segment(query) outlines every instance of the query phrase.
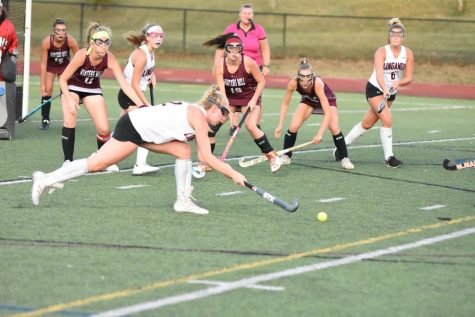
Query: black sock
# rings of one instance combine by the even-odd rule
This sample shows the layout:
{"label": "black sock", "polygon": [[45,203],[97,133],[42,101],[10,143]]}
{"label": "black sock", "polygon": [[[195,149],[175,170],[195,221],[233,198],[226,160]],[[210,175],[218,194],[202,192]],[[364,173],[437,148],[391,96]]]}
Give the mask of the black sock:
{"label": "black sock", "polygon": [[75,140],[75,128],[69,128],[63,127],[62,130],[62,144],[64,156],[64,160],[67,161],[65,160],[73,161],[73,157]]}
{"label": "black sock", "polygon": [[[51,102],[52,101],[50,101],[46,103],[41,107],[42,119],[43,120],[47,120],[49,121],[50,119],[49,114],[50,116]],[[51,99],[51,96],[43,96],[41,100],[41,103],[43,103],[48,100]]]}
{"label": "black sock", "polygon": [[261,137],[262,138],[256,139],[254,141],[258,146],[261,150],[261,152],[266,154],[272,151],[273,151],[273,147],[270,144],[265,134]]}
{"label": "black sock", "polygon": [[[289,130],[287,130],[286,134],[285,132],[284,143],[284,149],[290,148],[294,146],[295,145],[297,136],[297,132],[294,133]],[[290,157],[292,157],[292,152],[288,152],[286,155]]]}
{"label": "black sock", "polygon": [[347,157],[348,157],[348,153],[346,144],[344,136],[340,130],[340,133],[338,134],[333,136],[333,140],[338,152],[339,156],[341,159]]}

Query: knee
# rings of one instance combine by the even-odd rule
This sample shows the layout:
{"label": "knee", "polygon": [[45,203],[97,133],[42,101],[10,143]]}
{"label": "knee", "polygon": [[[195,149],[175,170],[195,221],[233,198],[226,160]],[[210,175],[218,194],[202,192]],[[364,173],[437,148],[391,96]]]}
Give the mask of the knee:
{"label": "knee", "polygon": [[191,157],[191,153],[192,155],[191,149],[189,146],[187,147],[182,147],[175,153],[175,157],[178,159],[183,159],[181,160],[190,159]]}

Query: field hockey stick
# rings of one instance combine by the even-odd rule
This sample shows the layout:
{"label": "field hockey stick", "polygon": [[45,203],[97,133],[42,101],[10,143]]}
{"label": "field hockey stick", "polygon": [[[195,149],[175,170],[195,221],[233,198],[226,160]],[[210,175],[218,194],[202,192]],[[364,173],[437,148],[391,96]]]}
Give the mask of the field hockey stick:
{"label": "field hockey stick", "polygon": [[382,112],[385,107],[387,103],[387,101],[390,96],[390,95],[393,91],[393,87],[391,87],[389,91],[390,94],[384,96],[383,100],[379,103],[377,110],[377,112],[378,114]]}
{"label": "field hockey stick", "polygon": [[[243,157],[242,156],[239,160],[239,165],[242,167],[249,167],[258,164],[267,160],[267,157],[264,155],[258,157],[251,160],[245,162]],[[280,156],[287,153],[307,146],[313,144],[313,141],[309,141],[302,144],[298,145],[276,152],[277,155]]]}
{"label": "field hockey stick", "polygon": [[298,209],[299,205],[299,200],[295,197],[291,204],[287,203],[280,199],[274,196],[260,188],[256,187],[256,186],[249,183],[249,182],[245,181],[244,183],[246,187],[250,189],[255,192],[268,201],[275,204],[283,209],[288,212],[292,213],[294,212]]}
{"label": "field hockey stick", "polygon": [[248,107],[245,113],[241,119],[233,134],[227,144],[220,158],[221,161],[224,161],[230,148],[237,136],[237,135],[241,129],[241,128],[250,112],[251,107]]}
{"label": "field hockey stick", "polygon": [[450,160],[446,159],[444,159],[443,163],[443,167],[447,170],[452,170],[450,171],[458,170],[466,168],[471,168],[475,167],[475,159],[470,160],[466,161],[460,160],[461,161],[456,161],[456,164],[454,165],[450,164]]}
{"label": "field hockey stick", "polygon": [[155,105],[154,100],[153,86],[150,82],[149,87],[150,93],[150,97],[151,105],[153,106]]}
{"label": "field hockey stick", "polygon": [[55,96],[47,100],[46,100],[32,110],[24,117],[19,119],[18,121],[19,123],[23,123],[25,121],[30,117],[37,112],[46,104],[52,101],[61,95],[61,93],[60,93]]}

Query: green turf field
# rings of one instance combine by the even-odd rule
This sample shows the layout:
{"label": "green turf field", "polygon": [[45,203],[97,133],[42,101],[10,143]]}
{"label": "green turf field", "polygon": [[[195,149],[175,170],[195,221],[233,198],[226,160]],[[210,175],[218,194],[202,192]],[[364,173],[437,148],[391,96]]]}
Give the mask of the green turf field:
{"label": "green turf field", "polygon": [[[348,149],[356,170],[344,171],[332,158],[333,143],[329,131],[321,145],[308,147],[296,153],[291,164],[272,175],[267,163],[244,169],[237,165],[237,157],[258,155],[258,149],[245,130],[239,134],[228,155],[228,162],[247,176],[248,180],[286,201],[301,198],[297,213],[289,214],[247,189],[238,187],[214,171],[202,179],[193,181],[197,203],[211,211],[207,216],[174,213],[172,205],[175,199],[174,158],[150,153],[148,162],[163,168],[154,176],[131,177],[135,155],[118,164],[122,171],[114,174],[93,174],[66,183],[64,189],[43,196],[38,207],[30,202],[31,175],[34,170],[51,171],[62,164],[60,104],[53,102],[52,123],[49,131],[39,131],[39,113],[28,122],[17,126],[15,140],[0,142],[0,316],[85,316],[102,313],[109,316],[475,316],[475,168],[452,171],[443,170],[442,161],[475,158],[474,101],[411,97],[399,94],[393,108],[395,155],[405,163],[401,169],[385,168],[378,129],[371,130]],[[337,93],[340,123],[345,135],[368,108],[363,94]],[[265,113],[262,124],[275,149],[282,149],[282,140],[274,140],[273,135],[284,90],[266,89],[264,93]],[[196,101],[207,87],[194,85],[160,84],[154,93],[159,102],[174,100]],[[85,110],[81,109],[77,128],[75,158],[88,157],[96,148],[94,128]],[[103,80],[112,127],[120,112],[116,102],[117,82]],[[317,129],[322,117],[312,116],[299,132],[297,144],[310,140]],[[32,77],[30,109],[39,103],[38,77]],[[220,154],[229,138],[226,125],[218,136],[216,154]],[[322,210],[330,216],[325,223],[316,222],[316,216]]]}

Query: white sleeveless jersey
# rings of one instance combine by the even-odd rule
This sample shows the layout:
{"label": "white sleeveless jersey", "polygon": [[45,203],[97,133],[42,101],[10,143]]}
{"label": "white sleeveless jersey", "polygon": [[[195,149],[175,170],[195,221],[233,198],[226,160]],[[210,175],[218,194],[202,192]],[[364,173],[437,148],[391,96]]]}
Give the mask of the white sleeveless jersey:
{"label": "white sleeveless jersey", "polygon": [[[148,83],[152,75],[155,66],[154,55],[150,53],[145,43],[139,47],[145,52],[146,56],[146,64],[144,69],[142,75],[140,82],[140,87],[142,91],[146,91]],[[131,61],[131,55],[128,60],[127,64],[124,69],[124,75],[128,83],[130,84],[132,83],[133,71],[134,66]]]}
{"label": "white sleeveless jersey", "polygon": [[129,112],[130,119],[134,127],[145,142],[159,144],[167,143],[174,140],[182,141],[184,142],[193,140],[195,137],[195,130],[189,125],[187,117],[187,111],[189,107],[199,107],[205,115],[206,113],[203,108],[191,103],[180,101],[175,102],[169,102],[155,106],[143,107]]}
{"label": "white sleeveless jersey", "polygon": [[[389,44],[385,46],[386,57],[384,61],[383,72],[383,76],[385,84],[388,89],[393,86],[394,81],[400,81],[401,79],[407,63],[406,48],[403,46],[401,46],[401,50],[399,56],[395,58],[390,48]],[[373,85],[382,91],[382,89],[379,84],[376,77],[376,73],[375,68],[369,80],[369,82]],[[393,92],[394,95],[397,92]]]}

